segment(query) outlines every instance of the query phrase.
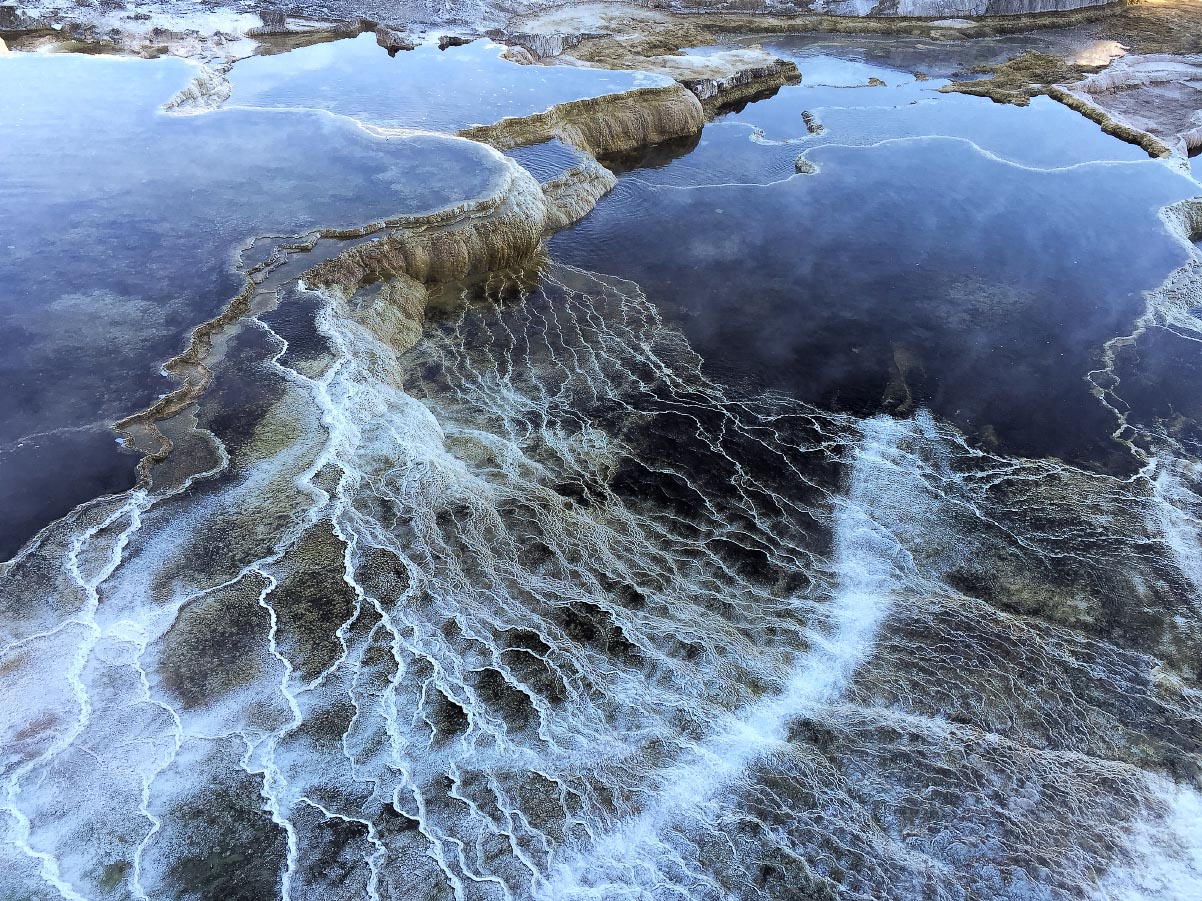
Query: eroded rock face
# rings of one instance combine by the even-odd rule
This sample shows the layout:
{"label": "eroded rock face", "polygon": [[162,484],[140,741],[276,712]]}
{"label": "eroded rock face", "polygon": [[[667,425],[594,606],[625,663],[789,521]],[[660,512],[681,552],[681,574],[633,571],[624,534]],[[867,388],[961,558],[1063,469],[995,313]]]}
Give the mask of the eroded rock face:
{"label": "eroded rock face", "polygon": [[23,31],[45,26],[38,21],[30,17],[17,6],[5,5],[0,5],[0,31]]}
{"label": "eroded rock face", "polygon": [[[1071,10],[1112,3],[1116,0],[732,0],[646,0],[637,7],[676,12],[703,12],[783,16],[809,14],[869,17],[911,17],[938,18],[956,16],[985,16],[1018,15]],[[506,13],[533,14],[563,6],[550,0],[530,0],[502,5],[488,0],[460,0],[450,3],[442,3],[435,0],[422,0],[405,4],[407,15],[418,21],[447,21],[447,16],[474,21],[504,19]],[[590,6],[589,12],[596,14],[596,7]],[[363,3],[365,10],[375,4]]]}
{"label": "eroded rock face", "polygon": [[265,9],[260,11],[259,15],[262,22],[262,33],[286,33],[287,29],[287,19],[284,10],[269,9]]}
{"label": "eroded rock face", "polygon": [[705,114],[698,97],[680,84],[670,84],[563,103],[545,112],[517,119],[505,119],[496,124],[465,129],[460,135],[504,149],[540,143],[557,138],[596,156],[626,152],[699,132],[705,123]]}
{"label": "eroded rock face", "polygon": [[[637,41],[655,29],[728,31],[735,27],[751,33],[758,30],[807,32],[816,30],[929,31],[940,37],[1025,28],[1024,16],[1060,13],[1062,22],[1101,16],[1100,7],[1121,5],[1122,0],[729,0],[643,0],[624,2],[558,4],[552,0],[445,0],[333,0],[320,6],[285,4],[280,0],[258,3],[230,0],[218,12],[193,0],[179,0],[130,12],[114,0],[89,4],[81,2],[73,6],[28,10],[12,4],[0,5],[0,34],[22,39],[17,49],[35,49],[59,43],[63,37],[106,47],[106,52],[149,56],[173,55],[231,62],[257,52],[275,53],[282,49],[376,30],[379,43],[394,54],[426,41],[439,41],[443,46],[485,36],[526,50],[534,60],[559,56],[583,42],[605,37]],[[681,46],[699,46],[712,41],[695,41],[641,53],[645,56],[673,52]]]}
{"label": "eroded rock face", "polygon": [[616,185],[618,179],[610,170],[590,159],[540,186],[547,204],[546,229],[548,233],[559,230],[581,219],[591,211],[598,201]]}
{"label": "eroded rock face", "polygon": [[556,32],[546,33],[514,31],[495,29],[488,34],[492,38],[524,51],[535,59],[549,58],[558,56],[589,39],[606,36],[601,34]]}
{"label": "eroded rock face", "polygon": [[[1060,12],[1111,4],[1117,0],[734,0],[652,0],[645,6],[675,12],[699,12],[780,16],[792,16],[809,14],[856,17],[897,17],[934,18],[1000,16]],[[524,5],[531,12],[554,5],[549,3],[530,2]]]}
{"label": "eroded rock face", "polygon": [[541,186],[523,167],[511,161],[508,186],[484,202],[455,212],[453,220],[443,213],[434,218],[421,217],[403,222],[378,239],[359,244],[314,268],[307,277],[311,285],[352,291],[376,278],[401,276],[423,284],[457,281],[483,273],[515,266],[535,255],[547,235],[580,219],[616,184],[616,178],[593,160],[588,160]]}

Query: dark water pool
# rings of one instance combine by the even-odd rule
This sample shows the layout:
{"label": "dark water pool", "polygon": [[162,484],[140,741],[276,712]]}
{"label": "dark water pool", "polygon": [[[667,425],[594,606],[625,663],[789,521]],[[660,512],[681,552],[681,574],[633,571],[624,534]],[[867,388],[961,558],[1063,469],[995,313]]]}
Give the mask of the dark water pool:
{"label": "dark water pool", "polygon": [[0,117],[6,125],[0,153],[0,378],[5,388],[0,400],[0,558],[8,557],[38,528],[94,495],[130,487],[136,458],[122,452],[107,427],[172,388],[158,373],[161,363],[182,349],[187,332],[222,309],[243,284],[235,269],[237,249],[257,234],[291,235],[316,227],[355,226],[386,216],[426,212],[490,191],[504,163],[484,147],[431,135],[388,139],[370,134],[351,121],[321,112],[228,110],[191,116],[168,115],[159,108],[193,77],[196,68],[175,58],[152,61],[15,54],[0,61]]}
{"label": "dark water pool", "polygon": [[[634,280],[674,317],[715,375],[859,415],[929,408],[995,450],[1032,457],[1055,456],[1091,467],[1122,470],[1133,464],[1110,439],[1114,418],[1091,394],[1084,375],[1097,366],[1104,342],[1128,331],[1144,307],[1144,296],[1186,259],[1186,250],[1159,219],[1162,206],[1193,194],[1197,185],[1050,100],[1022,109],[964,96],[940,94],[898,72],[824,57],[815,60],[821,80],[861,87],[792,86],[707,128],[697,149],[650,171],[630,172],[589,218],[551,240],[557,259]],[[801,111],[818,108],[826,130],[807,138]],[[803,152],[817,173],[793,176],[787,155]],[[895,106],[885,103],[900,88],[925,95]],[[864,78],[882,75],[887,85],[868,87]],[[766,140],[740,123],[767,131]],[[805,79],[809,58],[798,58]]]}

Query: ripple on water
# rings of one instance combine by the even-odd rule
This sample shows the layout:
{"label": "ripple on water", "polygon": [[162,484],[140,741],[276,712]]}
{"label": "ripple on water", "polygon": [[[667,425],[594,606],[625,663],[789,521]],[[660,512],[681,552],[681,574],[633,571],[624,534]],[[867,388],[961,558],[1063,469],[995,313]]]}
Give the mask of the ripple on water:
{"label": "ripple on water", "polygon": [[506,151],[506,155],[514,159],[525,168],[541,183],[551,181],[569,170],[586,162],[588,158],[582,151],[557,139]]}

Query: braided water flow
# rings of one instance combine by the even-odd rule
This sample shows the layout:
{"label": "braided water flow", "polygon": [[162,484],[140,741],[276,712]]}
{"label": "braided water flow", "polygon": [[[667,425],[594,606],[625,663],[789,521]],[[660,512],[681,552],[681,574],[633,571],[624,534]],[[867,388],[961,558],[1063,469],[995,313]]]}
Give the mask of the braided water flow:
{"label": "braided water flow", "polygon": [[1147,479],[1121,479],[976,451],[930,416],[858,419],[711,381],[696,354],[633,283],[546,261],[421,299],[403,279],[327,297],[288,287],[279,313],[260,314],[231,347],[196,422],[222,442],[211,469],[173,482],[164,461],[153,489],[92,503],[47,532],[5,575],[5,595],[20,611],[0,664],[20,686],[23,704],[5,714],[5,863],[18,897],[115,898],[1011,898],[1174,897],[1171,874],[1192,872],[1190,833],[1199,761],[1198,608],[1154,521],[1160,502]]}

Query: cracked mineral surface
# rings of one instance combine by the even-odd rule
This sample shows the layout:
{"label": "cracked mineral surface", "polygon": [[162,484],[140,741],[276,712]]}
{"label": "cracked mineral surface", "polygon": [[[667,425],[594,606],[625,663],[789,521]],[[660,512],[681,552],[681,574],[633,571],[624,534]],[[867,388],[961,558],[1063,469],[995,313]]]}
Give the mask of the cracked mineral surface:
{"label": "cracked mineral surface", "polygon": [[1188,901],[1202,896],[1202,193],[1190,165],[1202,137],[1202,14],[1185,0],[1123,5],[1080,2],[449,3],[334,0],[321,6],[34,2],[0,7],[0,699],[0,900],[475,901],[850,899]]}

